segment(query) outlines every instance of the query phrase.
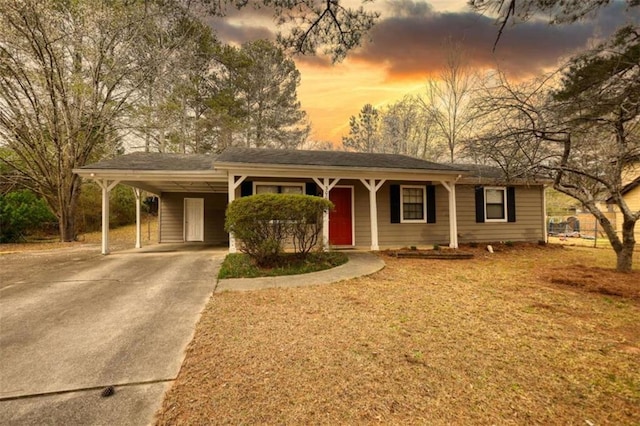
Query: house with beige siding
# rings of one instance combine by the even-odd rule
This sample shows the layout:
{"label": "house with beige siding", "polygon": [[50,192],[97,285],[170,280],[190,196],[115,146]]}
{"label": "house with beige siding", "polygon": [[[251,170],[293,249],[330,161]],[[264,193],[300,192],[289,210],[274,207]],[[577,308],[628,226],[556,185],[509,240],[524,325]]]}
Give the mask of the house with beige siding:
{"label": "house with beige siding", "polygon": [[[230,252],[236,251],[236,239],[224,231],[225,209],[236,198],[263,193],[283,193],[304,194],[328,198],[335,206],[334,210],[325,212],[323,224],[323,240],[325,245],[338,248],[360,248],[374,250],[412,246],[424,247],[435,244],[457,248],[460,243],[507,241],[537,241],[546,239],[544,183],[504,182],[496,170],[472,166],[439,164],[401,155],[334,151],[318,151],[229,148],[218,155],[198,155],[155,153],[132,153],[86,166],[73,171],[84,178],[95,180],[102,187],[103,219],[103,253],[108,254],[108,226],[109,192],[117,183],[134,187],[139,213],[141,190],[157,195],[159,199],[159,239],[160,243],[197,242],[228,245]],[[139,236],[135,247],[140,246]]]}

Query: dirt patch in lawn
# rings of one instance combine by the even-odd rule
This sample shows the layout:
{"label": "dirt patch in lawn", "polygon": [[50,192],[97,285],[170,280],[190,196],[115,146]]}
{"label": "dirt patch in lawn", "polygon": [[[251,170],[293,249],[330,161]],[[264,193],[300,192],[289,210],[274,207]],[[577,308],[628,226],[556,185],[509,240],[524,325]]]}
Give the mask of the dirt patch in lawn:
{"label": "dirt patch in lawn", "polygon": [[634,271],[630,273],[619,273],[606,268],[596,267],[591,267],[579,264],[563,268],[554,268],[548,272],[547,277],[552,284],[571,287],[588,292],[606,295],[623,297],[640,301],[640,271]]}
{"label": "dirt patch in lawn", "polygon": [[551,283],[556,270],[582,270],[579,265],[588,264],[606,288],[618,276],[605,268],[615,265],[614,255],[582,248],[561,249],[534,246],[509,247],[491,254],[478,247],[473,260],[397,259],[385,256],[386,268],[376,274],[331,285],[215,294],[203,313],[181,371],[158,414],[158,424],[490,424],[638,424],[640,420],[640,306],[636,299],[590,292],[584,287]]}

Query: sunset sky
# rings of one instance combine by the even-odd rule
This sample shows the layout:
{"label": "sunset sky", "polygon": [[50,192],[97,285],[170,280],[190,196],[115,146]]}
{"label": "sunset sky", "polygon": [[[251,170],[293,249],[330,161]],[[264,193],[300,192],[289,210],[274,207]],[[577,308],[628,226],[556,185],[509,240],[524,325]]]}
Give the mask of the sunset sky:
{"label": "sunset sky", "polygon": [[[378,0],[366,7],[378,9],[382,16],[369,35],[371,40],[350,54],[342,63],[332,64],[328,57],[295,57],[296,63],[301,75],[298,97],[312,124],[312,139],[340,143],[342,136],[347,134],[349,116],[357,114],[364,104],[370,103],[377,107],[399,100],[406,94],[422,91],[429,76],[437,76],[443,66],[445,40],[450,39],[461,42],[470,67],[480,71],[499,68],[514,78],[525,78],[556,67],[562,60],[579,51],[583,50],[631,19],[631,14],[622,2],[616,2],[601,11],[596,19],[565,26],[550,26],[542,19],[507,28],[495,52],[491,52],[497,31],[494,18],[473,13],[467,8],[465,0],[434,0],[427,2],[408,0]],[[276,30],[265,12],[245,9],[241,12],[234,12],[224,19],[214,21],[212,25],[219,38],[226,42],[237,43],[260,38],[274,39]]]}

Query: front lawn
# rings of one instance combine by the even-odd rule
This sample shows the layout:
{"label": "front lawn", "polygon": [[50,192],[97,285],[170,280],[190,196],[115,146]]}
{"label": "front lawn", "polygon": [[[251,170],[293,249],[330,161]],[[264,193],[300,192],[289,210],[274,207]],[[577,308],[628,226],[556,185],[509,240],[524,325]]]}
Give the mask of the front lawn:
{"label": "front lawn", "polygon": [[636,272],[621,275],[606,269],[616,264],[612,250],[517,246],[500,248],[493,255],[477,248],[474,260],[398,259],[384,256],[387,267],[373,275],[329,285],[214,294],[203,313],[179,375],[158,413],[158,424],[436,424],[640,424],[640,273],[636,256]]}
{"label": "front lawn", "polygon": [[227,255],[220,268],[218,279],[231,278],[247,278],[301,274],[319,271],[329,269],[346,263],[348,259],[344,253],[340,252],[312,252],[303,258],[295,253],[285,253],[282,257],[282,261],[279,266],[272,268],[260,268],[254,264],[248,255],[241,253],[235,253]]}

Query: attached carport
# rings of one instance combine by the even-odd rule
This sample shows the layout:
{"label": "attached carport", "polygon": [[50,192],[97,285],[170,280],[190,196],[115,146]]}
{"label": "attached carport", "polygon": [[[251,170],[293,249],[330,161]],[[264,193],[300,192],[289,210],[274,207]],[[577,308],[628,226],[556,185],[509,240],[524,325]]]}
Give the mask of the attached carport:
{"label": "attached carport", "polygon": [[109,206],[110,192],[116,185],[121,184],[132,187],[135,195],[136,203],[136,248],[141,248],[141,204],[142,190],[161,198],[163,194],[176,193],[227,193],[228,187],[227,172],[215,170],[213,165],[214,155],[150,153],[139,152],[121,156],[73,170],[81,177],[95,181],[100,187],[102,191],[102,254],[109,254]]}

